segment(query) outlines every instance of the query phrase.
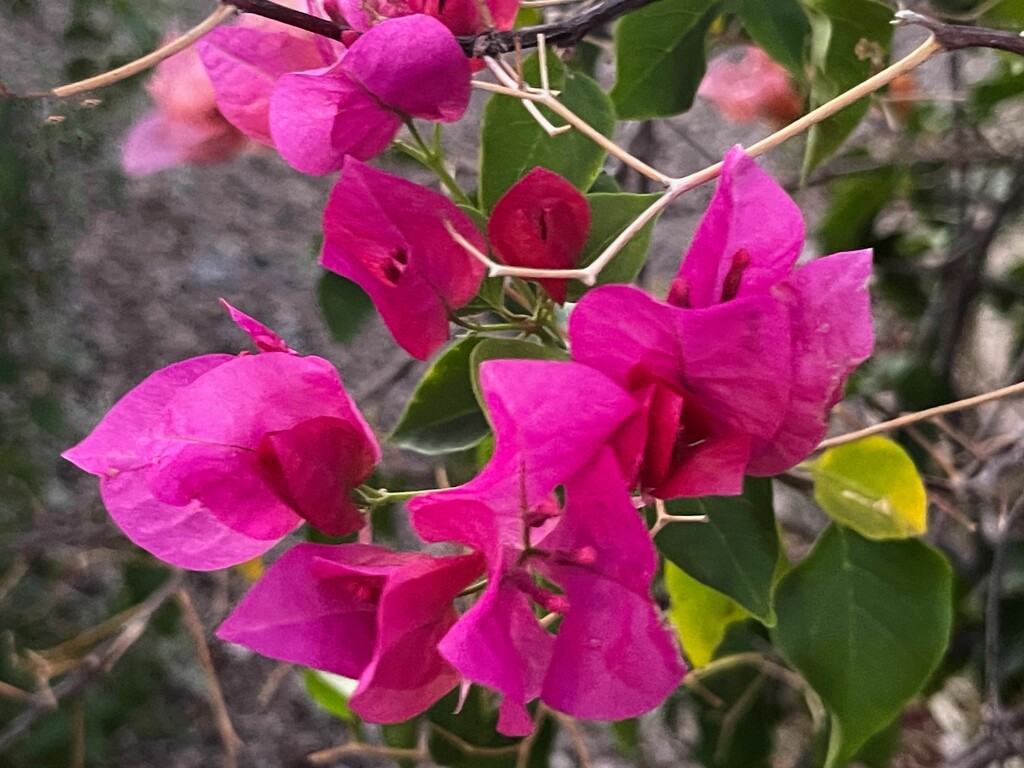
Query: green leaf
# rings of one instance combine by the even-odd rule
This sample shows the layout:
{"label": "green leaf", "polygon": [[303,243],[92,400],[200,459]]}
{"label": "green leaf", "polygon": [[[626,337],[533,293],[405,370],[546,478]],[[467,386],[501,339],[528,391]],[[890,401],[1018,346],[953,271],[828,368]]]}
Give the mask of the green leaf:
{"label": "green leaf", "polygon": [[724,638],[729,625],[748,616],[748,612],[732,599],[694,579],[670,562],[666,562],[664,569],[665,586],[669,596],[670,604],[668,616],[676,630],[685,653],[695,668],[705,667],[712,659],[716,649]]}
{"label": "green leaf", "polygon": [[[589,189],[598,176],[605,158],[605,151],[578,131],[572,130],[553,137],[549,136],[526,110],[519,99],[495,93],[485,106],[482,122],[479,196],[482,208],[488,211],[508,189],[534,167],[541,166],[559,174],[582,191]],[[594,80],[582,73],[568,71],[553,53],[547,57],[551,88],[560,91],[559,100],[604,136],[611,136],[615,125],[615,116],[611,101]],[[523,61],[524,78],[535,84],[539,82],[539,68],[535,53]],[[562,120],[543,108],[542,112],[556,125],[562,124]]]}
{"label": "green leaf", "polygon": [[833,716],[827,767],[842,766],[870,737],[886,726],[921,688],[940,661],[947,646],[951,626],[952,573],[944,556],[918,540],[873,542],[834,524],[820,537],[812,552],[780,581],[776,596],[778,623],[773,633],[776,646],[818,694]]}
{"label": "green leaf", "polygon": [[610,94],[620,119],[643,119],[672,116],[690,109],[705,70],[704,40],[706,32],[717,12],[716,0],[672,0],[652,4],[626,16],[619,22],[615,35],[616,67],[616,83]]}
{"label": "green leaf", "polygon": [[[578,266],[585,267],[594,261],[607,246],[647,208],[659,198],[661,194],[591,193],[586,196],[591,211],[591,225],[587,240],[578,260]],[[599,274],[596,285],[615,283],[631,283],[643,267],[650,245],[655,218],[632,238],[607,265]],[[569,286],[568,301],[577,302],[589,288],[574,280]]]}
{"label": "green leaf", "polygon": [[819,244],[823,252],[831,253],[862,248],[874,239],[874,221],[883,208],[891,201],[899,188],[899,182],[905,178],[905,173],[893,165],[841,177],[829,185],[828,194],[830,206],[817,231]]}
{"label": "green leaf", "polygon": [[532,359],[565,361],[570,359],[566,352],[532,342],[523,340],[502,338],[488,338],[482,340],[472,352],[470,363],[472,389],[480,408],[484,408],[484,402],[479,383],[479,370],[482,363],[488,360],[501,359]]}
{"label": "green leaf", "polygon": [[695,499],[678,499],[666,503],[667,512],[676,515],[708,515],[708,523],[673,523],[664,527],[654,539],[658,549],[672,562],[693,578],[733,599],[766,625],[774,624],[773,588],[780,559],[780,550],[774,515],[770,480],[762,478],[747,478],[742,496],[723,497],[711,496]]}
{"label": "green leaf", "polygon": [[[806,0],[811,24],[811,58],[814,66],[811,88],[811,107],[817,107],[867,79],[872,70],[871,57],[860,58],[865,49],[873,49],[882,56],[887,51],[892,32],[892,10],[876,0]],[[867,113],[869,101],[864,98],[809,129],[803,172],[804,178],[825,159],[834,153]]]}
{"label": "green leaf", "polygon": [[354,282],[332,272],[325,272],[318,283],[317,298],[320,310],[332,336],[339,343],[348,343],[356,336],[364,323],[375,311],[374,305],[367,294]]}
{"label": "green leaf", "polygon": [[848,444],[829,449],[810,465],[815,481],[814,495],[817,502],[834,521],[853,529],[870,540],[902,539],[923,534],[927,527],[927,496],[922,480],[912,460],[898,444],[882,436],[873,436]]}
{"label": "green leaf", "polygon": [[310,697],[322,708],[336,717],[350,723],[356,723],[360,720],[349,708],[348,701],[356,686],[356,681],[333,674],[317,670],[307,669],[303,674],[306,690]]}
{"label": "green leaf", "polygon": [[477,444],[489,431],[488,423],[477,402],[471,379],[471,354],[484,339],[472,336],[461,339],[449,347],[430,367],[417,386],[389,440],[396,445],[430,455],[462,450]]}
{"label": "green leaf", "polygon": [[741,18],[744,28],[755,42],[773,59],[784,66],[799,80],[805,79],[805,52],[811,29],[807,16],[797,0],[731,0],[731,8]]}

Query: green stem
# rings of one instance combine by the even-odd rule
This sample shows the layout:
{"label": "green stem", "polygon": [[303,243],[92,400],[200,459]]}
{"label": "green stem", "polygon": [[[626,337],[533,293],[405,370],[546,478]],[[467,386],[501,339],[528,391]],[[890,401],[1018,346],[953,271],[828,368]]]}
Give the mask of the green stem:
{"label": "green stem", "polygon": [[406,125],[416,144],[415,148],[401,142],[395,142],[396,148],[413,158],[432,171],[447,190],[455,202],[464,205],[475,207],[474,203],[445,168],[439,145],[431,146],[427,144],[411,119],[406,121]]}
{"label": "green stem", "polygon": [[357,487],[356,492],[360,494],[367,505],[374,508],[393,503],[407,501],[421,495],[438,492],[443,489],[426,489],[402,492],[390,492],[385,489],[376,489],[366,485]]}

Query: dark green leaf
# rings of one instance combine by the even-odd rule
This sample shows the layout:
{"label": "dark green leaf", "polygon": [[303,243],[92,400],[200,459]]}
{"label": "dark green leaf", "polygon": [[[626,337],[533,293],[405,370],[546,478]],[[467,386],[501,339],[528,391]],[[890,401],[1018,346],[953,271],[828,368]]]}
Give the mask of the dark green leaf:
{"label": "dark green leaf", "polygon": [[319,307],[333,338],[340,343],[347,343],[356,336],[364,323],[375,311],[374,306],[368,295],[354,282],[332,272],[325,272],[318,283],[317,295]]}
{"label": "dark green leaf", "polygon": [[918,540],[873,542],[834,524],[821,536],[813,551],[781,580],[775,597],[778,622],[773,634],[777,648],[817,692],[833,716],[828,766],[842,766],[869,738],[890,723],[913,695],[919,691],[943,656],[950,634],[952,591],[951,569],[943,556]]}
{"label": "dark green leaf", "polygon": [[774,624],[773,587],[780,558],[779,542],[775,522],[770,481],[762,478],[746,478],[743,496],[727,497],[710,496],[697,499],[679,499],[666,503],[667,512],[677,515],[709,515],[708,523],[675,523],[665,526],[656,536],[655,543],[662,553],[694,579],[732,598],[761,621],[769,625]]}
{"label": "dark green leaf", "polygon": [[[517,99],[495,93],[484,108],[481,138],[480,186],[479,191],[481,207],[488,211],[508,189],[534,167],[541,166],[559,174],[581,190],[586,190],[593,184],[601,169],[605,155],[604,150],[575,129],[553,137],[547,134]],[[547,56],[551,88],[561,91],[559,100],[603,135],[610,136],[615,126],[614,110],[608,97],[594,80],[581,73],[568,71],[554,54]],[[531,83],[539,82],[537,56],[533,55],[523,61],[524,76]],[[556,126],[562,124],[561,119],[541,109]]]}
{"label": "dark green leaf", "polygon": [[480,337],[467,337],[451,345],[430,367],[416,388],[389,440],[396,445],[430,455],[467,449],[477,443],[488,433],[488,424],[476,400],[471,380],[471,353],[484,340]]}
{"label": "dark green leaf", "polygon": [[876,217],[893,198],[904,175],[894,165],[842,177],[829,185],[830,206],[817,231],[820,246],[824,252],[831,253],[866,247],[873,239],[873,224]]}
{"label": "dark green leaf", "polygon": [[744,28],[755,42],[768,53],[770,57],[787,68],[797,78],[802,81],[805,76],[805,53],[810,32],[810,25],[804,10],[796,0],[731,0],[731,7],[741,18]]}
{"label": "dark green leaf", "polygon": [[616,65],[616,83],[610,94],[620,119],[643,119],[672,116],[686,111],[692,106],[697,89],[705,72],[704,40],[706,32],[717,12],[716,0],[673,0],[652,4],[628,15],[620,21],[615,33]]}
{"label": "dark green leaf", "polygon": [[[892,32],[892,10],[876,0],[807,0],[812,32],[811,56],[814,67],[811,90],[811,107],[819,106],[867,79],[872,70],[872,52],[882,56],[887,51]],[[803,170],[805,177],[821,162],[835,152],[868,111],[869,100],[862,99],[833,116],[815,125],[809,132]]]}
{"label": "dark green leaf", "polygon": [[[660,194],[593,193],[586,196],[591,212],[591,227],[578,263],[581,268],[593,262],[608,245],[648,207],[659,198]],[[649,249],[655,218],[628,242],[598,275],[597,285],[612,283],[631,283],[643,267]],[[570,286],[568,297],[569,301],[577,301],[588,289],[575,280]]]}

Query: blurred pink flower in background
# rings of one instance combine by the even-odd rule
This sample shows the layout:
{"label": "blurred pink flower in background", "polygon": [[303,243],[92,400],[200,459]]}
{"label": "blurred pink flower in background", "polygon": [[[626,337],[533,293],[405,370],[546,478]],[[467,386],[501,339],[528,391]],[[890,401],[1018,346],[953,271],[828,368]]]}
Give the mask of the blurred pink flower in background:
{"label": "blurred pink flower in background", "polygon": [[[243,134],[233,127],[218,110],[212,84],[195,49],[189,48],[158,63],[147,87],[155,107],[132,126],[122,146],[122,167],[131,176],[143,176],[180,164],[204,165],[227,161],[246,149],[249,143]],[[178,34],[171,34],[164,42],[171,42]]]}
{"label": "blurred pink flower in background", "polygon": [[736,122],[746,122],[760,119],[775,125],[787,124],[802,114],[802,98],[795,88],[788,72],[756,46],[740,46],[716,57],[709,63],[706,74],[697,93],[712,102],[723,115]]}

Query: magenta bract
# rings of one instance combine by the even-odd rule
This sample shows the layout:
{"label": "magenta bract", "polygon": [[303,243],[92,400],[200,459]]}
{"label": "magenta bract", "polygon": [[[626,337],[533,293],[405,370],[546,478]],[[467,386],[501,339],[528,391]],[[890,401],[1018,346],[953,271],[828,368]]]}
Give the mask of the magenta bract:
{"label": "magenta bract", "polygon": [[424,710],[459,683],[459,673],[437,652],[437,644],[457,620],[452,604],[458,593],[483,571],[479,556],[434,557],[426,554],[402,553],[360,543],[340,546],[300,544],[280,557],[216,632],[220,638],[245,646],[264,655],[358,679],[360,683],[350,701],[352,710],[370,722],[391,723],[407,720]]}
{"label": "magenta bract", "polygon": [[[533,169],[507,191],[495,205],[488,221],[488,238],[495,253],[503,263],[515,266],[549,269],[572,269],[586,241],[590,225],[590,210],[586,198],[564,178],[542,167]],[[552,279],[538,279],[539,283],[557,303],[565,303],[569,280]]]}
{"label": "magenta bract", "polygon": [[[570,363],[502,360],[483,363],[479,379],[497,439],[494,456],[477,478],[463,486],[417,498],[409,504],[414,526],[429,541],[458,541],[485,556],[489,583],[483,595],[441,641],[440,652],[467,680],[485,685],[503,694],[498,729],[512,735],[528,733],[534,727],[524,705],[537,698],[569,715],[597,719],[617,719],[637,715],[658,705],[678,683],[684,670],[671,633],[661,623],[648,591],[655,568],[655,554],[644,524],[633,505],[614,457],[605,444],[637,408],[629,394],[596,370]],[[536,618],[534,604],[559,621],[555,635]],[[566,408],[565,403],[586,403],[586,408]],[[560,485],[564,492],[564,507],[555,492]]]}
{"label": "magenta bract", "polygon": [[446,122],[458,120],[468,107],[470,88],[470,67],[453,34],[440,21],[418,14],[385,21],[363,34],[331,67],[287,74],[278,79],[271,102],[270,125],[275,145],[287,162],[300,171],[319,175],[340,169],[347,155],[366,160],[382,151],[393,140],[404,119],[417,118]]}
{"label": "magenta bract", "polygon": [[870,251],[836,254],[794,269],[805,238],[802,218],[793,201],[738,147],[727,155],[719,186],[664,303],[631,286],[606,286],[586,294],[569,319],[573,358],[602,370],[631,391],[643,408],[615,440],[621,464],[635,484],[661,498],[740,493],[744,473],[772,476],[804,459],[826,433],[828,414],[851,371],[871,353],[873,340],[867,284],[871,266]]}
{"label": "magenta bract", "polygon": [[[367,478],[380,457],[379,445],[343,387],[334,367],[321,358],[276,351],[255,355],[209,355],[182,362],[156,372],[122,398],[86,439],[63,455],[84,470],[100,477],[101,495],[113,519],[136,544],[174,565],[197,570],[210,570],[236,564],[261,554],[306,519],[329,534],[344,535],[360,528],[364,518],[349,498],[349,492]],[[266,344],[266,328],[238,312],[245,330],[257,330],[256,342]]]}
{"label": "magenta bract", "polygon": [[449,337],[448,311],[462,307],[477,293],[485,268],[452,239],[445,222],[483,251],[486,246],[474,223],[447,198],[431,190],[348,158],[324,212],[324,244],[320,262],[324,267],[356,282],[367,292],[397,342],[414,357],[427,360]]}

